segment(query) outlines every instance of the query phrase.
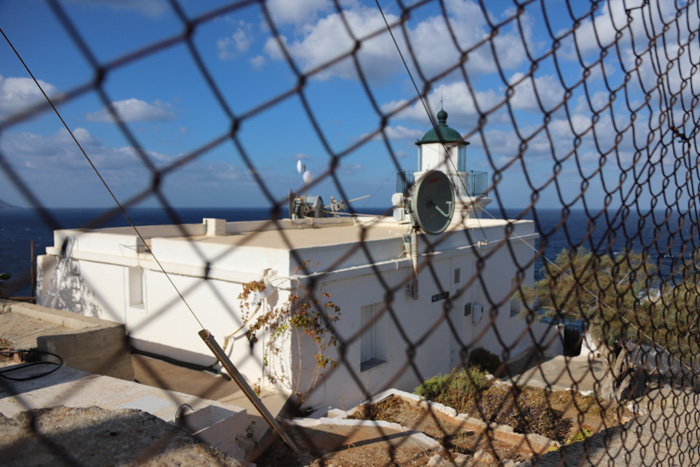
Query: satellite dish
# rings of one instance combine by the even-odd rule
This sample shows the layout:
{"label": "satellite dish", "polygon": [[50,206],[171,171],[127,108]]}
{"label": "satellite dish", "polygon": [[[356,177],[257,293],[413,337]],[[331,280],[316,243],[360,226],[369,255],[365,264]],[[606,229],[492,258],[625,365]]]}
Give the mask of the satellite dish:
{"label": "satellite dish", "polygon": [[423,231],[429,234],[439,234],[446,230],[451,222],[454,213],[455,199],[453,186],[448,177],[442,171],[434,170],[426,173],[415,185],[411,197],[411,206],[413,218]]}
{"label": "satellite dish", "polygon": [[309,184],[313,181],[313,177],[311,172],[307,170],[307,171],[304,172],[302,177],[305,184]]}
{"label": "satellite dish", "polygon": [[297,165],[297,169],[298,173],[302,174],[303,166],[301,160],[298,160]]}

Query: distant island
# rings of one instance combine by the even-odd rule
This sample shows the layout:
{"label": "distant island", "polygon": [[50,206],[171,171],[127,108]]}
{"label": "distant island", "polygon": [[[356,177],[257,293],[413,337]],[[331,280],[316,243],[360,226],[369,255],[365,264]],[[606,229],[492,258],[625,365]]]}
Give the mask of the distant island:
{"label": "distant island", "polygon": [[9,208],[19,208],[18,206],[12,205],[0,199],[0,209]]}

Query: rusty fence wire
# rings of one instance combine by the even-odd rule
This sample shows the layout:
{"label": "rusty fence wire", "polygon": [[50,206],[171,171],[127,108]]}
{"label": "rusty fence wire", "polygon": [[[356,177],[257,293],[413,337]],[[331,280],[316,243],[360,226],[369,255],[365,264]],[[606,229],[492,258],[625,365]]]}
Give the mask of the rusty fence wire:
{"label": "rusty fence wire", "polygon": [[[178,317],[174,338],[193,339],[208,326],[260,395],[279,387],[292,396],[282,423],[302,452],[296,455],[274,436],[241,438],[242,458],[263,465],[614,465],[694,465],[700,462],[698,423],[698,182],[697,118],[700,7],[696,1],[616,0],[583,2],[477,1],[298,2],[309,21],[289,33],[289,3],[271,0],[230,2],[213,7],[174,0],[141,5],[170,23],[171,33],[134,45],[126,23],[119,55],[106,60],[93,44],[95,32],[75,10],[82,2],[49,1],[41,4],[82,62],[64,88],[53,88],[48,71],[33,77],[34,60],[12,39],[9,16],[0,18],[4,47],[47,97],[22,108],[0,103],[0,172],[19,202],[34,209],[47,230],[63,230],[45,187],[26,170],[32,160],[18,140],[33,121],[59,129],[75,144],[71,154],[51,154],[52,161],[89,164],[92,195],[108,193],[111,206],[79,227],[92,234],[148,200],[174,228],[165,236],[181,240],[179,254],[156,248],[156,231],[128,218],[119,235],[130,235],[135,257],[165,293],[147,292],[149,312],[126,324],[127,338],[113,354],[103,355],[100,369],[109,372],[132,350],[141,382],[163,387],[155,347],[143,346],[144,331]],[[337,221],[354,235],[340,247],[326,242],[321,265],[286,219],[297,195],[330,189],[345,202],[349,217],[364,213],[357,187],[381,191],[382,172],[369,170],[358,180],[352,169],[375,164],[409,197],[416,184],[411,170],[415,156],[401,142],[434,131],[439,145],[451,145],[439,128],[446,120],[469,145],[463,199],[472,203],[469,216],[457,200],[457,223],[440,235],[400,233],[391,259],[377,241],[387,233],[376,208],[371,221]],[[204,88],[212,110],[205,139],[176,156],[159,158],[152,139],[126,117],[114,89],[143,65],[129,92],[159,86],[161,58],[175,50],[188,60],[166,74],[188,77],[178,93]],[[4,281],[3,295],[14,296],[38,275],[40,305],[118,321],[123,313],[87,256],[73,255],[80,247],[70,232],[58,236],[39,266]],[[236,240],[213,252],[202,239],[208,231],[183,221],[175,186],[184,187],[209,156],[223,152],[240,171],[230,182],[242,186],[240,205],[255,197],[262,213],[246,232],[223,226]],[[267,60],[283,66],[285,72],[260,79],[259,85],[237,79],[235,68],[222,75],[211,63],[209,26],[223,22],[241,28],[243,15],[254,15],[266,37]],[[103,119],[117,131],[139,169],[121,175],[142,177],[141,189],[121,190],[106,159],[64,113],[88,97],[103,106]],[[306,183],[276,176],[263,151],[277,150],[255,144],[246,128],[268,127],[267,138],[292,141],[301,120],[317,151],[315,176]],[[39,448],[70,464],[83,462],[66,443],[43,432],[39,414],[30,415],[27,435],[37,435]],[[192,384],[198,397],[223,400],[233,382],[214,363]],[[248,247],[287,250],[293,267],[288,276],[268,274],[261,255],[237,256]],[[137,449],[137,462],[160,462],[181,432],[175,430]],[[2,375],[3,397],[19,401],[19,411],[33,408],[13,381]],[[342,281],[354,277],[347,264],[365,264],[368,277],[344,290]],[[244,258],[243,273],[226,276],[218,270],[231,257]],[[82,394],[56,392],[51,406],[71,405]],[[9,457],[29,448],[19,438],[1,448]],[[326,238],[336,234],[320,220],[307,233]],[[173,267],[180,255],[201,266],[196,272]],[[384,215],[391,217],[390,199],[375,201]],[[169,359],[181,365],[193,352],[184,350]],[[219,58],[239,53],[224,41]],[[144,279],[128,265],[124,281]],[[288,183],[297,194],[280,195],[279,183]],[[190,366],[200,372],[206,346]],[[270,307],[269,292],[279,284],[278,301]],[[415,393],[384,397],[392,387]],[[324,40],[321,32],[331,30],[343,40]],[[318,87],[329,82],[341,83],[333,93]],[[319,417],[329,427],[326,432],[308,420]],[[333,127],[334,112],[350,130]]]}

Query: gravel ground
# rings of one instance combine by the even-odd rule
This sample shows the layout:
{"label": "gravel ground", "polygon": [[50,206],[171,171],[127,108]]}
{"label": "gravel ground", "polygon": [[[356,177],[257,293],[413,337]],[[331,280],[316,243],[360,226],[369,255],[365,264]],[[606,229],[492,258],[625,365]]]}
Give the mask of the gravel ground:
{"label": "gravel ground", "polygon": [[241,463],[221,453],[212,447],[192,437],[179,428],[171,425],[145,412],[129,409],[107,410],[96,407],[79,408],[55,407],[18,413],[14,418],[8,418],[0,414],[0,457],[3,466],[72,465],[104,465],[191,466],[240,466]]}

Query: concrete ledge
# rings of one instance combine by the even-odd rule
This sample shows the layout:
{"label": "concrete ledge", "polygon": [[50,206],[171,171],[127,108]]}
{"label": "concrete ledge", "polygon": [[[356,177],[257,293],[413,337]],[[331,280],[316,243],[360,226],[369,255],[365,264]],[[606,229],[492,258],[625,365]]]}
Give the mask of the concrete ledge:
{"label": "concrete ledge", "polygon": [[81,315],[76,313],[61,310],[53,309],[38,305],[23,302],[19,302],[8,300],[0,300],[0,313],[9,313],[20,314],[32,318],[69,328],[78,330],[114,326],[120,326],[118,323]]}
{"label": "concrete ledge", "polygon": [[308,428],[349,427],[358,430],[362,428],[377,429],[377,428],[402,434],[406,439],[411,441],[425,450],[441,450],[440,443],[417,430],[407,429],[400,424],[376,420],[371,421],[365,420],[355,420],[332,418],[324,418],[319,419],[297,418],[287,421],[288,425]]}
{"label": "concrete ledge", "polygon": [[124,325],[113,322],[66,311],[52,309],[37,305],[0,299],[0,313],[7,313],[26,317],[28,322],[34,320],[62,327],[61,332],[37,329],[36,346],[38,350],[53,353],[60,356],[66,366],[83,371],[133,381],[134,375],[130,354],[130,348]]}

